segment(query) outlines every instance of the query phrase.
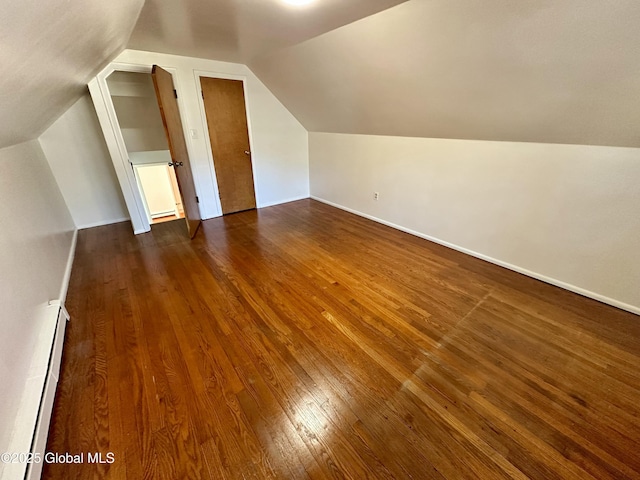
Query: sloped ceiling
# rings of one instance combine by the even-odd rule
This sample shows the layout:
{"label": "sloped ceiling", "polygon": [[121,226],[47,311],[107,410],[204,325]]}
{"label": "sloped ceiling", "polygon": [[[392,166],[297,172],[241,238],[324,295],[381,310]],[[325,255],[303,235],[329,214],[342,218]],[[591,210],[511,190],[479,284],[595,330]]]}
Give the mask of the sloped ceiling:
{"label": "sloped ceiling", "polygon": [[310,40],[263,56],[249,63],[251,68],[310,131],[551,143],[587,144],[640,147],[640,3],[636,0],[489,0],[412,0]]}
{"label": "sloped ceiling", "polygon": [[71,105],[86,89],[87,82],[124,48],[144,0],[22,0],[18,1],[0,0],[0,59],[3,71],[0,77],[0,148],[36,138]]}
{"label": "sloped ceiling", "polygon": [[247,64],[253,57],[281,48],[296,44],[401,3],[407,0],[316,0],[307,5],[293,7],[282,0],[147,0],[127,48],[213,59]]}
{"label": "sloped ceiling", "polygon": [[139,20],[127,47],[246,63],[310,131],[537,142],[589,144],[640,147],[640,4],[637,0],[457,0],[319,0],[304,8],[286,7],[281,0],[148,0],[142,10],[143,0],[31,0],[16,1],[0,0],[0,59],[4,68],[0,81],[0,148],[37,137],[85,91],[86,83],[124,48],[142,8]]}

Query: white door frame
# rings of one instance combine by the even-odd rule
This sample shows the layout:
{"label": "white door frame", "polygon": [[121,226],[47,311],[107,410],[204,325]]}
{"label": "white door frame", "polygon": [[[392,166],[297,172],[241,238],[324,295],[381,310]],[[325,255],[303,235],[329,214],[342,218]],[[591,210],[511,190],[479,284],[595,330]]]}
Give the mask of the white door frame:
{"label": "white door frame", "polygon": [[146,198],[143,187],[141,183],[139,175],[137,171],[138,165],[132,164],[132,168],[133,168],[137,186],[140,193],[144,208],[146,216],[147,221],[151,224],[152,219],[149,207]]}
{"label": "white door frame", "polygon": [[[130,160],[118,120],[107,82],[107,78],[115,71],[120,71],[151,74],[152,65],[120,63],[115,62],[108,65],[91,80],[88,85],[98,118],[116,173],[130,217],[135,234],[150,232],[151,228],[145,202],[140,191],[133,166]],[[175,84],[175,68],[162,67],[173,75]]]}
{"label": "white door frame", "polygon": [[89,83],[89,89],[104,136],[116,173],[130,217],[135,235],[148,232],[151,228],[146,212],[144,201],[138,187],[133,168],[128,155],[107,82],[107,77],[115,71],[124,71],[151,74],[151,67],[143,65],[122,64],[112,63],[100,72]]}

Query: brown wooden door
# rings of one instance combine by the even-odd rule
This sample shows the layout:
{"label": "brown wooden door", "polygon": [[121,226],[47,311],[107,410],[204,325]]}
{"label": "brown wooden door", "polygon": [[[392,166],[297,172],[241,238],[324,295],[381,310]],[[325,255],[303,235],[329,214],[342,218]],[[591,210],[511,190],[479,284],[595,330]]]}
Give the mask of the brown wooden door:
{"label": "brown wooden door", "polygon": [[256,206],[250,148],[243,85],[243,81],[200,77],[208,128],[223,215],[255,208]]}
{"label": "brown wooden door", "polygon": [[196,193],[181,120],[177,102],[177,96],[172,77],[170,73],[154,64],[152,71],[152,76],[158,102],[169,146],[173,167],[175,171],[184,209],[187,226],[190,237],[194,237],[201,222]]}

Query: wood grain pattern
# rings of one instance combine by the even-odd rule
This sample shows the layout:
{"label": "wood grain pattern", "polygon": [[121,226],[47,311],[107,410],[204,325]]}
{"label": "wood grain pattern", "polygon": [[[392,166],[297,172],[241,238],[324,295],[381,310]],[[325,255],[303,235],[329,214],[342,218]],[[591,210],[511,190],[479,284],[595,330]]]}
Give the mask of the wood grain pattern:
{"label": "wood grain pattern", "polygon": [[47,450],[60,452],[111,451],[117,456],[114,465],[46,465],[43,479],[239,479],[243,478],[590,479],[640,479],[640,319],[636,316],[313,201],[302,201],[205,221],[196,240],[187,240],[182,222],[165,222],[146,235],[134,237],[127,223],[80,231],[67,306],[72,316]]}
{"label": "wood grain pattern", "polygon": [[200,211],[187,148],[184,136],[184,132],[177,101],[177,95],[171,73],[155,65],[152,69],[152,77],[163,124],[167,138],[172,160],[172,163],[180,163],[179,167],[173,167],[180,192],[188,233],[191,238],[195,236],[201,221]]}
{"label": "wood grain pattern", "polygon": [[205,77],[200,78],[207,123],[220,200],[223,214],[228,214],[255,208],[256,204],[251,154],[243,82],[239,80],[234,80]]}

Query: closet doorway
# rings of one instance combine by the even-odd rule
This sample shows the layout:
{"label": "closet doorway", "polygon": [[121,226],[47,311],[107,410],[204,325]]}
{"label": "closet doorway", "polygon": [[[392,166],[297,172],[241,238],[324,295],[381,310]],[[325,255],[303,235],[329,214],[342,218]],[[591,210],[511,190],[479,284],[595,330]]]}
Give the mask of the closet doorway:
{"label": "closet doorway", "polygon": [[165,221],[184,218],[184,209],[174,169],[168,165],[172,161],[155,93],[151,74],[125,71],[115,71],[107,79],[107,83],[123,139],[148,221],[151,225]]}
{"label": "closet doorway", "polygon": [[99,73],[88,85],[130,215],[135,234],[149,231],[152,224],[181,218],[185,221],[188,236],[193,239],[201,223],[201,216],[178,104],[178,95],[170,72],[155,65],[150,68],[122,64],[123,69],[114,64]]}

